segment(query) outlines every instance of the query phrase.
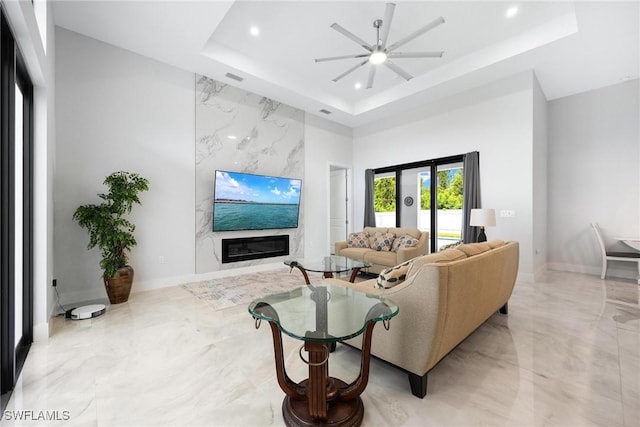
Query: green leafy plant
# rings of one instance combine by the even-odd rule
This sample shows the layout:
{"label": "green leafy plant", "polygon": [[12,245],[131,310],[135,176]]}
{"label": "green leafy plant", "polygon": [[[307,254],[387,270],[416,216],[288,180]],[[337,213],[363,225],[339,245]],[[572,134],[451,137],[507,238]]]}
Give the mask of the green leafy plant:
{"label": "green leafy plant", "polygon": [[149,189],[149,184],[148,180],[135,173],[120,171],[107,176],[103,183],[109,188],[107,194],[97,194],[104,201],[99,204],[89,204],[78,207],[72,217],[82,227],[87,229],[89,233],[89,239],[88,250],[98,246],[102,253],[102,259],[100,265],[104,272],[104,278],[112,278],[118,269],[127,265],[128,261],[127,252],[137,245],[134,235],[135,225],[123,217],[131,212],[134,203],[140,204],[138,194]]}

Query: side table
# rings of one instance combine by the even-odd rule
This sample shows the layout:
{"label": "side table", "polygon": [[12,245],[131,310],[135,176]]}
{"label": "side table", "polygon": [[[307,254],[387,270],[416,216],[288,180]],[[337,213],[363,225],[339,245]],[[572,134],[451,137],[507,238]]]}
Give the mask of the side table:
{"label": "side table", "polygon": [[[282,406],[284,421],[287,426],[360,426],[364,413],[364,406],[360,397],[368,382],[372,333],[376,323],[382,321],[387,330],[390,319],[398,314],[399,308],[387,299],[337,285],[311,285],[293,291],[271,295],[253,301],[247,310],[254,318],[258,329],[262,320],[268,321],[271,328],[274,347],[277,381],[286,395]],[[350,384],[328,375],[328,363],[331,344],[355,337],[364,333],[359,376]],[[301,359],[308,364],[309,377],[298,384],[294,382],[286,374],[282,343],[282,332],[302,342],[299,352]],[[304,360],[302,349],[308,351],[308,359]]]}

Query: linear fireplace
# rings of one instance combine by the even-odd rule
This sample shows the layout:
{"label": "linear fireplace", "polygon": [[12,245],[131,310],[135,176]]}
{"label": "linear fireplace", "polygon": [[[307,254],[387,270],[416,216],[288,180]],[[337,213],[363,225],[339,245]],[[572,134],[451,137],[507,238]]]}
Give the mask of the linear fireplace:
{"label": "linear fireplace", "polygon": [[222,239],[222,263],[226,263],[289,255],[289,235],[277,235],[271,236],[244,238]]}

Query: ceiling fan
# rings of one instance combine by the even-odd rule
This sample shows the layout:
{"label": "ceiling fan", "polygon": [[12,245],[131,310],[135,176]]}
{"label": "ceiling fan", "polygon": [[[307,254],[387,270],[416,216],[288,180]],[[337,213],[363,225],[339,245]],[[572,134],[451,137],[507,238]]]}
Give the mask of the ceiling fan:
{"label": "ceiling fan", "polygon": [[336,23],[330,26],[368,51],[365,53],[315,59],[315,63],[338,60],[357,58],[363,58],[363,61],[333,79],[336,82],[368,63],[372,64],[368,73],[367,90],[373,86],[377,65],[384,65],[398,75],[406,80],[410,80],[414,77],[391,60],[397,58],[437,58],[442,57],[444,51],[422,52],[395,52],[396,49],[432,29],[445,22],[443,17],[441,16],[393,44],[387,46],[387,40],[395,7],[395,3],[387,3],[383,19],[377,19],[373,22],[373,26],[376,30],[376,42],[372,45],[352,33]]}

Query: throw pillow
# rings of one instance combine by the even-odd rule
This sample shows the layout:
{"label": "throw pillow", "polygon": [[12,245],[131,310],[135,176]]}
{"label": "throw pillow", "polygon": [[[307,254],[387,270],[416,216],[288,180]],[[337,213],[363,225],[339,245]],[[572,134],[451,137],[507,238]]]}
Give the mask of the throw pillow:
{"label": "throw pillow", "polygon": [[370,248],[374,249],[377,251],[390,251],[395,236],[391,233],[384,233],[376,232],[374,236],[370,240]]}
{"label": "throw pillow", "polygon": [[382,271],[379,275],[376,281],[376,284],[378,288],[388,289],[398,285],[404,281],[411,266],[413,260],[410,260],[405,262],[394,267],[388,268]]}
{"label": "throw pillow", "polygon": [[347,246],[351,248],[370,248],[368,236],[365,232],[360,232],[358,233],[350,233],[347,242]]}
{"label": "throw pillow", "polygon": [[458,246],[462,244],[462,240],[460,240],[453,243],[445,245],[439,248],[439,251],[441,251],[452,248],[456,248]]}
{"label": "throw pillow", "polygon": [[418,239],[415,238],[407,234],[401,236],[396,238],[393,242],[392,248],[392,252],[397,252],[400,248],[411,247],[415,247],[418,243]]}

